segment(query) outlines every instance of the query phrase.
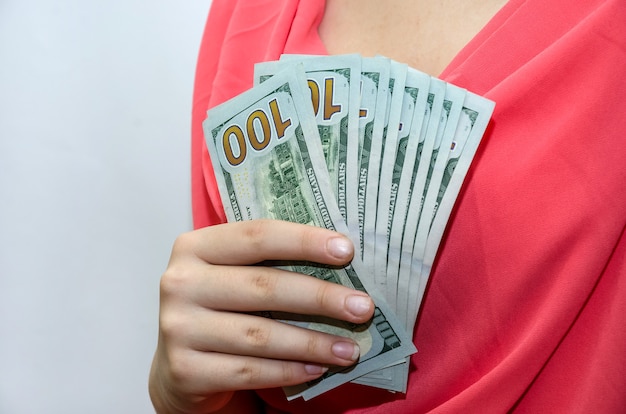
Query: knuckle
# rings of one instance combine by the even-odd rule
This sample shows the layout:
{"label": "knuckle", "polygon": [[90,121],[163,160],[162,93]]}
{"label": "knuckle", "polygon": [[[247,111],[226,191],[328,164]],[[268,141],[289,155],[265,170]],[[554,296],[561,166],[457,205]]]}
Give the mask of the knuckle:
{"label": "knuckle", "polygon": [[266,235],[268,226],[270,225],[268,220],[261,219],[259,220],[255,220],[249,221],[245,223],[244,232],[243,231],[244,236],[253,249],[260,249],[265,241],[265,235]]}
{"label": "knuckle", "polygon": [[316,242],[316,234],[317,228],[312,226],[308,226],[303,228],[300,239],[300,246],[301,252],[309,252],[315,246]]}
{"label": "knuckle", "polygon": [[323,309],[327,307],[331,302],[333,284],[329,283],[320,283],[315,296],[316,300],[316,305]]}
{"label": "knuckle", "polygon": [[256,384],[260,383],[262,372],[261,367],[259,362],[251,360],[246,360],[237,371],[237,375],[240,377],[242,382],[252,387]]}
{"label": "knuckle", "polygon": [[160,292],[162,297],[175,297],[183,295],[186,292],[191,281],[191,274],[182,267],[174,267],[170,266],[163,274],[160,280]]}
{"label": "knuckle", "polygon": [[306,349],[307,355],[316,355],[318,352],[319,347],[320,343],[318,336],[316,334],[312,333],[313,334],[310,334],[306,343]]}
{"label": "knuckle", "polygon": [[173,340],[179,340],[180,338],[184,338],[189,331],[189,327],[183,318],[176,315],[171,312],[162,311],[159,317],[159,327],[160,333],[163,338],[166,342],[170,342]]}
{"label": "knuckle", "polygon": [[276,292],[276,286],[278,281],[275,275],[270,274],[269,272],[265,272],[259,269],[259,273],[253,276],[252,281],[252,285],[254,289],[255,294],[261,299],[265,301],[271,301],[275,298]]}
{"label": "knuckle", "polygon": [[189,292],[190,287],[194,285],[194,281],[197,275],[194,267],[190,265],[188,258],[191,252],[193,252],[193,246],[197,243],[192,239],[195,239],[191,231],[178,236],[174,242],[171,257],[167,267],[161,277],[159,286],[160,292],[162,298],[182,296]]}
{"label": "knuckle", "polygon": [[282,382],[285,384],[291,384],[295,382],[295,375],[292,364],[285,362],[282,365]]}
{"label": "knuckle", "polygon": [[270,338],[270,332],[268,329],[264,329],[260,327],[249,327],[246,333],[245,338],[248,344],[254,347],[259,348],[265,347],[269,344]]}
{"label": "knuckle", "polygon": [[194,232],[186,232],[179,235],[174,241],[172,248],[172,256],[173,256],[187,252],[193,249],[193,247],[195,244],[195,238]]}

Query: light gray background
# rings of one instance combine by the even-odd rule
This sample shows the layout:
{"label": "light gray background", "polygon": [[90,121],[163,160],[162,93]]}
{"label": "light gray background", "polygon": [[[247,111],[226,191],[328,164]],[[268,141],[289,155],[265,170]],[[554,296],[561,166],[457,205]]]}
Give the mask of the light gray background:
{"label": "light gray background", "polygon": [[0,413],[153,413],[147,393],[147,377],[157,335],[158,281],[168,259],[171,244],[176,235],[191,228],[189,177],[189,147],[191,98],[196,56],[210,1],[70,0],[0,0]]}

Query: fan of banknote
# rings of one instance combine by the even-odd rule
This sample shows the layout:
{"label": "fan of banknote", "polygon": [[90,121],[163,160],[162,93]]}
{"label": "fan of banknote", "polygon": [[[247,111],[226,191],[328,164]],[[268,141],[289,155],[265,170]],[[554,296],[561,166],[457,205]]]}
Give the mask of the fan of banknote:
{"label": "fan of banknote", "polygon": [[494,102],[384,57],[283,55],[279,61],[256,64],[253,88],[209,111],[203,126],[205,136],[228,221],[268,218],[290,221],[328,228],[348,235],[355,244],[357,253],[350,264],[341,269],[299,263],[285,268],[368,292],[376,304],[375,316],[369,323],[359,326],[321,318],[265,311],[265,316],[301,326],[355,338],[362,352],[359,361],[354,367],[331,369],[317,381],[285,389],[288,400],[298,397],[309,399],[348,382],[383,388],[395,392],[406,392],[410,355],[416,352],[412,333],[434,260],[455,200],[494,109]]}

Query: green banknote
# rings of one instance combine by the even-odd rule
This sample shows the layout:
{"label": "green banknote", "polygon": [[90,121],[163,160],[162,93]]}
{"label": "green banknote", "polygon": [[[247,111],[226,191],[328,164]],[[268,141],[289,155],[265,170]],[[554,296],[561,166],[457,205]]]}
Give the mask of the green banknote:
{"label": "green banknote", "polygon": [[363,58],[362,63],[360,104],[359,117],[359,141],[358,160],[356,165],[348,167],[349,171],[350,183],[356,190],[354,199],[350,198],[351,206],[356,213],[349,216],[347,223],[351,233],[357,235],[357,244],[362,258],[363,256],[363,237],[365,213],[365,197],[367,190],[367,182],[369,165],[375,137],[382,137],[386,123],[389,92],[390,60],[382,57],[374,57],[372,58]]}
{"label": "green banknote", "polygon": [[348,168],[357,164],[358,149],[359,92],[361,60],[359,55],[320,56],[296,55],[281,55],[281,61],[265,62],[255,65],[255,84],[260,83],[269,76],[297,63],[302,64],[307,75],[307,83],[328,172],[330,177],[332,189],[342,216],[347,220],[350,213],[355,211],[349,208],[349,201],[355,199],[356,189],[351,185]]}
{"label": "green banknote", "polygon": [[366,189],[363,202],[365,207],[362,228],[363,256],[364,265],[369,269],[374,269],[376,220],[379,201],[386,204],[389,200],[379,200],[379,179],[383,166],[383,155],[387,145],[395,148],[398,136],[400,119],[404,95],[404,88],[407,76],[408,66],[394,61],[390,61],[390,74],[385,123],[381,136],[373,135],[368,168],[362,170],[365,174]]}
{"label": "green banknote", "polygon": [[357,258],[342,270],[298,262],[284,268],[369,292],[377,306],[374,319],[368,324],[356,326],[321,318],[268,311],[262,315],[303,327],[352,337],[361,345],[361,360],[355,367],[332,369],[318,381],[286,389],[288,398],[311,398],[348,381],[406,393],[410,354],[416,351],[410,337],[440,243],[456,198],[494,108],[493,102],[386,58],[363,58],[357,55],[322,56],[282,55],[280,61],[257,64],[255,68],[255,88],[211,111],[204,127],[228,221],[270,218],[326,227],[348,235],[357,247]]}
{"label": "green banknote", "polygon": [[398,296],[402,296],[398,288],[401,258],[412,255],[413,240],[409,238],[407,244],[402,244],[405,240],[405,234],[416,232],[419,216],[420,200],[416,198],[422,195],[438,131],[445,93],[445,83],[437,79],[431,79],[423,123],[418,142],[412,140],[407,148],[407,159],[413,159],[413,164],[405,162],[402,172],[397,197],[396,207],[392,220],[388,251],[387,274],[387,299],[395,308],[398,316],[404,324],[408,325],[406,314],[399,304]]}
{"label": "green banknote", "polygon": [[[427,99],[430,76],[416,70],[409,68],[407,73],[401,110],[399,114],[399,127],[396,142],[388,137],[385,142],[381,165],[378,189],[378,200],[375,226],[376,230],[375,239],[374,280],[378,291],[388,297],[387,274],[387,266],[390,228],[395,208],[402,171],[406,161],[407,169],[412,169],[415,155],[413,142],[409,147],[409,140],[418,141],[422,126]],[[406,392],[408,360],[402,360],[399,364],[376,371],[353,381],[362,384],[386,389],[397,392]],[[387,301],[396,313],[395,303]],[[395,301],[395,284],[389,287],[394,290],[393,298]]]}
{"label": "green banknote", "polygon": [[427,172],[424,168],[426,176],[418,176],[415,183],[417,191],[413,191],[409,207],[412,212],[407,221],[402,243],[400,266],[398,276],[397,307],[406,313],[400,319],[407,321],[414,319],[413,315],[409,313],[409,309],[414,309],[417,304],[409,303],[410,295],[408,291],[411,279],[418,278],[421,267],[413,267],[412,257],[418,229],[426,214],[430,220],[432,209],[425,206],[431,200],[426,198],[432,184],[438,188],[442,177],[442,170],[441,165],[445,165],[448,153],[462,108],[466,93],[463,89],[450,84],[446,84],[443,106],[433,148],[431,153]]}
{"label": "green banknote", "polygon": [[[211,110],[203,126],[207,146],[212,159],[216,178],[228,220],[237,221],[265,218],[284,220],[322,227],[349,234],[334,195],[311,103],[310,94],[306,92],[307,82],[302,65],[294,65],[290,69],[278,73],[254,88]],[[409,335],[382,298],[368,282],[359,277],[363,266],[357,258],[349,265],[340,269],[319,265],[298,263],[284,268],[368,292],[376,303],[375,315],[368,324],[356,325],[321,317],[277,313],[268,308],[264,315],[300,326],[325,332],[353,337],[361,346],[361,357],[354,367],[331,369],[320,380],[285,389],[289,399],[300,397],[308,399],[405,357],[416,351]]]}
{"label": "green banknote", "polygon": [[378,201],[375,225],[375,241],[374,278],[378,290],[387,295],[387,270],[388,252],[391,228],[403,169],[412,170],[416,155],[413,151],[414,144],[409,145],[409,140],[418,141],[424,118],[424,112],[427,100],[430,76],[410,68],[407,73],[402,104],[398,120],[398,132],[395,140],[388,137],[385,142],[380,171],[378,189]]}
{"label": "green banknote", "polygon": [[412,278],[409,285],[409,305],[408,314],[413,316],[412,324],[406,327],[411,330],[414,324],[417,311],[416,304],[421,303],[433,263],[453,207],[463,182],[494,109],[495,103],[470,92],[467,92],[447,156],[439,164],[441,179],[438,186],[431,186],[426,197],[428,204],[425,203],[425,210],[417,232],[412,259],[412,268],[420,268],[419,278]]}

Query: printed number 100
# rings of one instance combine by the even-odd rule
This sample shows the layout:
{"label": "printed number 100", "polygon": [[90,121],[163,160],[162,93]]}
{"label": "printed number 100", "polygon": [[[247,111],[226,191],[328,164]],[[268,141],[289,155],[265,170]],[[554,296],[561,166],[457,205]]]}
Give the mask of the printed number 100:
{"label": "printed number 100", "polygon": [[277,135],[278,140],[284,137],[286,129],[292,124],[290,117],[283,121],[278,104],[277,99],[274,99],[269,102],[269,115],[264,109],[257,109],[248,115],[246,122],[245,133],[240,126],[235,124],[227,128],[223,134],[222,140],[225,157],[228,163],[233,166],[237,166],[244,162],[247,155],[248,148],[247,143],[256,151],[262,151],[270,144],[272,135],[272,130],[270,122],[273,122]]}

